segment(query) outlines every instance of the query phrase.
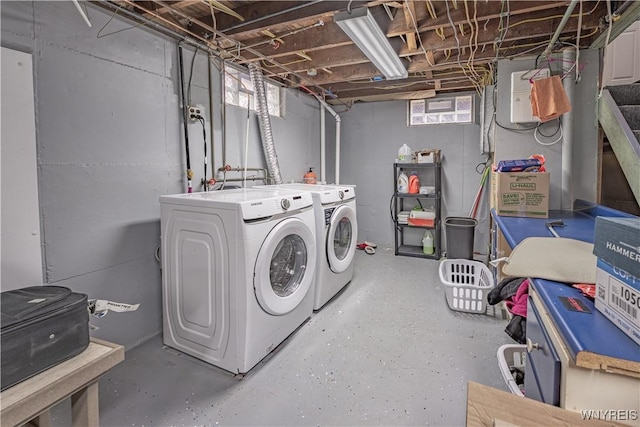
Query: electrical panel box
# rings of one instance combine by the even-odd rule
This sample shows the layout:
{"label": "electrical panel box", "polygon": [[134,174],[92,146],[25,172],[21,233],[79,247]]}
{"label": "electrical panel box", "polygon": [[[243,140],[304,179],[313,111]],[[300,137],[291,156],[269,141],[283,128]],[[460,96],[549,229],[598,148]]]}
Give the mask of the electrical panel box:
{"label": "electrical panel box", "polygon": [[531,81],[550,77],[550,72],[548,68],[536,69],[525,71],[515,72],[511,74],[511,86],[510,119],[512,123],[524,123],[539,122],[539,119],[532,114],[531,100],[530,97],[532,84]]}

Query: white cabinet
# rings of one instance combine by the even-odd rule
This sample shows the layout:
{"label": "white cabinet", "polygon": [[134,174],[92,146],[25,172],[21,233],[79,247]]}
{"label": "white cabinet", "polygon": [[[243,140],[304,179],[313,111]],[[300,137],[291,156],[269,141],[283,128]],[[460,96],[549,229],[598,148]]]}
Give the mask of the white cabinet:
{"label": "white cabinet", "polygon": [[630,84],[640,80],[640,21],[637,21],[631,25],[612,42],[606,47],[605,51],[603,77],[603,86],[609,86]]}
{"label": "white cabinet", "polygon": [[38,199],[36,137],[32,58],[30,54],[2,47],[1,75],[2,97],[1,107],[2,111],[0,161],[1,217],[0,260],[1,290],[5,291],[22,287],[43,284],[39,206]]}

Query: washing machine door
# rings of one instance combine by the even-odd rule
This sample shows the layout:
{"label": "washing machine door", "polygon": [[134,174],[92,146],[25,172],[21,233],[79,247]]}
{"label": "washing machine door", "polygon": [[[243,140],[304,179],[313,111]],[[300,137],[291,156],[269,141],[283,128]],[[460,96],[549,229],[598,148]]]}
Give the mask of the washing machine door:
{"label": "washing machine door", "polygon": [[312,230],[301,220],[297,218],[287,218],[276,225],[267,236],[260,249],[257,258],[254,273],[254,287],[257,299],[263,310],[272,315],[284,315],[295,309],[302,301],[312,287],[315,271],[316,257],[315,240]]}
{"label": "washing machine door", "polygon": [[333,210],[329,216],[325,210],[325,221],[328,221],[328,227],[325,244],[328,263],[331,270],[335,273],[342,273],[350,266],[355,255],[357,226],[355,210],[347,205],[341,205]]}

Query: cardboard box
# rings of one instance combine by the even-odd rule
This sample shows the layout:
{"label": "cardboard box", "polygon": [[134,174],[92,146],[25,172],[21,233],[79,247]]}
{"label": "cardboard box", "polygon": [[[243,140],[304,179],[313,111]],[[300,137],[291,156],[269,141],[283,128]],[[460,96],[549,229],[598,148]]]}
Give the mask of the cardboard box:
{"label": "cardboard box", "polygon": [[549,188],[550,176],[548,172],[534,172],[530,173],[522,172],[492,172],[491,187],[491,208],[495,209],[497,214],[503,216],[543,218],[548,218]]}
{"label": "cardboard box", "polygon": [[640,345],[640,279],[614,266],[599,258],[597,261],[596,280],[596,290],[595,307],[599,311],[615,324],[621,330],[633,340]]}
{"label": "cardboard box", "polygon": [[414,154],[414,158],[417,163],[429,163],[440,162],[440,154],[441,150],[437,149],[425,149],[427,150],[416,151]]}
{"label": "cardboard box", "polygon": [[640,277],[640,218],[604,217],[596,217],[595,226],[594,247],[593,254],[612,265],[620,268],[635,277]]}

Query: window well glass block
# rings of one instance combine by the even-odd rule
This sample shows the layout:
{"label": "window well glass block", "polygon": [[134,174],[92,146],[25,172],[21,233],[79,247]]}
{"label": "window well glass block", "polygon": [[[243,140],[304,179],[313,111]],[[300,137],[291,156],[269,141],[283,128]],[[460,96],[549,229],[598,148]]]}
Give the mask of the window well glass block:
{"label": "window well glass block", "polygon": [[456,114],[454,113],[444,113],[440,114],[440,122],[443,123],[455,123],[456,119]]}
{"label": "window well glass block", "polygon": [[423,114],[419,114],[415,115],[412,115],[411,118],[410,124],[413,125],[425,124],[425,115]]}
{"label": "window well glass block", "polygon": [[464,96],[460,97],[456,97],[456,110],[459,111],[471,111],[472,109],[472,97],[470,96]]}
{"label": "window well glass block", "polygon": [[412,116],[425,113],[425,104],[424,100],[412,100],[414,101],[410,101],[410,112]]}
{"label": "window well glass block", "polygon": [[466,112],[462,113],[457,113],[456,122],[461,123],[467,123],[471,122],[471,113],[469,112]]}
{"label": "window well glass block", "polygon": [[436,124],[440,123],[440,119],[439,114],[427,114],[425,115],[426,119],[426,124]]}

